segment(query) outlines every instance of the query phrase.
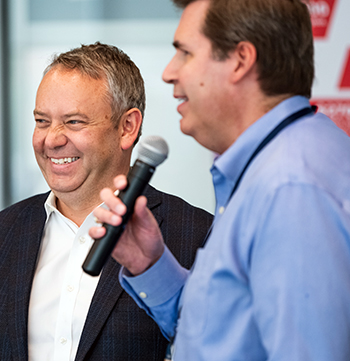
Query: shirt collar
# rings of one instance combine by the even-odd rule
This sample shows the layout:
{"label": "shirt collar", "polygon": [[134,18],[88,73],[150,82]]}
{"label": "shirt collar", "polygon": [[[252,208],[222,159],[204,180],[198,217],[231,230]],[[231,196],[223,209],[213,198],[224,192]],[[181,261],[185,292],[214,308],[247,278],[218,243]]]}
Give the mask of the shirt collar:
{"label": "shirt collar", "polygon": [[229,188],[232,189],[247,162],[255,150],[265,137],[284,119],[293,113],[305,107],[310,106],[308,99],[302,96],[294,96],[283,101],[271,110],[265,114],[242,133],[236,141],[221,155],[216,158],[211,170],[213,177],[213,181],[215,186],[219,185],[223,191],[216,194],[217,200],[217,204],[221,205],[225,204],[230,194]]}
{"label": "shirt collar", "polygon": [[46,213],[46,224],[52,212],[57,211],[56,204],[56,198],[53,192],[51,191],[48,196],[44,205],[44,206]]}
{"label": "shirt collar", "polygon": [[[51,214],[54,212],[61,214],[59,211],[56,206],[56,197],[52,191],[51,191],[48,196],[48,197],[45,202],[44,206],[46,213],[46,222],[44,223],[47,223],[49,219]],[[106,209],[108,209],[108,207],[103,203],[102,203],[97,207],[102,207]],[[119,194],[119,190],[117,190],[113,193],[117,196]]]}

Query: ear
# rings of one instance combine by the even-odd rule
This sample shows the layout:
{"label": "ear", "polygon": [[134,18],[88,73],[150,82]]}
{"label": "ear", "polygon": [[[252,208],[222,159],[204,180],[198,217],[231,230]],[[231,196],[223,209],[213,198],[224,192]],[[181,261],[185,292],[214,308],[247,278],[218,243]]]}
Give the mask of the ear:
{"label": "ear", "polygon": [[121,146],[124,151],[132,147],[138,135],[138,133],[142,123],[142,115],[139,109],[135,108],[132,108],[122,115],[120,122],[120,128],[122,133],[121,140]]}
{"label": "ear", "polygon": [[256,62],[257,58],[257,52],[255,46],[251,43],[247,41],[240,41],[237,45],[235,49],[232,53],[230,57],[233,62],[233,68],[231,81],[232,80],[235,84],[246,76],[252,73],[255,69]]}

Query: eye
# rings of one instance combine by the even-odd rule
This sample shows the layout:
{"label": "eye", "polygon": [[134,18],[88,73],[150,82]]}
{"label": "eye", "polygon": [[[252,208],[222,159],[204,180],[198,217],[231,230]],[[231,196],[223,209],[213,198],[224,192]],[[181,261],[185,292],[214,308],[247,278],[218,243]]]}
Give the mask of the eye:
{"label": "eye", "polygon": [[187,57],[188,56],[193,54],[188,50],[189,48],[192,49],[189,45],[181,42],[182,41],[175,40],[173,43],[173,45],[179,55]]}
{"label": "eye", "polygon": [[85,121],[77,119],[72,119],[68,120],[64,123],[69,127],[71,127],[75,129],[79,127],[79,128],[84,126],[86,123]]}
{"label": "eye", "polygon": [[41,118],[35,118],[36,126],[36,127],[40,127],[41,128],[47,126],[49,123],[50,122],[46,120]]}
{"label": "eye", "polygon": [[187,57],[191,55],[191,53],[185,49],[183,48],[179,49],[178,50],[179,54],[184,57]]}
{"label": "eye", "polygon": [[65,126],[69,129],[76,131],[80,130],[85,127],[86,123],[84,120],[76,119],[70,119],[65,122]]}

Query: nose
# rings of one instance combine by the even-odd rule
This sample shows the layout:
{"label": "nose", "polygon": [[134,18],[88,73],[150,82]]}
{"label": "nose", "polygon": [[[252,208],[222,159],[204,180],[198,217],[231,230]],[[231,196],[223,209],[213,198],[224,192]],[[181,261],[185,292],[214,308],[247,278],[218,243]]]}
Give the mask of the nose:
{"label": "nose", "polygon": [[176,82],[177,76],[177,68],[176,66],[175,55],[168,64],[164,70],[162,76],[162,80],[165,82],[169,84],[173,84]]}
{"label": "nose", "polygon": [[47,130],[46,134],[44,136],[45,145],[49,148],[52,149],[58,148],[63,146],[67,144],[67,138],[65,134],[64,127],[61,125],[51,125]]}

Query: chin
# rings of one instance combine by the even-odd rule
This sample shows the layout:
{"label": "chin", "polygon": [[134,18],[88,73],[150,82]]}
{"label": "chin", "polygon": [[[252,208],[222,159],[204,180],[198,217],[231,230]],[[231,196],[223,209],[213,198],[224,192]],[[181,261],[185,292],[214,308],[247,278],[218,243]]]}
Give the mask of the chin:
{"label": "chin", "polygon": [[183,118],[182,117],[180,124],[180,129],[183,134],[194,137],[194,135],[192,130],[193,129],[187,126],[186,125],[186,120],[185,122]]}
{"label": "chin", "polygon": [[80,187],[74,184],[67,184],[67,182],[63,184],[64,183],[55,183],[51,182],[51,185],[49,182],[48,184],[51,190],[56,194],[64,194],[72,192],[79,188]]}

